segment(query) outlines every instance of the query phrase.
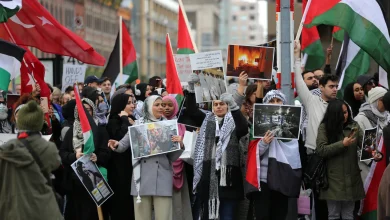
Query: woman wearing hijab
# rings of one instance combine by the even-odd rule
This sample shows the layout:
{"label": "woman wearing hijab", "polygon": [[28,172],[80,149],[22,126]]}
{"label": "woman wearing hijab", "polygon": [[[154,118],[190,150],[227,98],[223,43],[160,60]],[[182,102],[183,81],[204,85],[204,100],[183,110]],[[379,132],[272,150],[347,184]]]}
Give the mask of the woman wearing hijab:
{"label": "woman wearing hijab", "polygon": [[[67,132],[61,146],[60,154],[65,171],[64,180],[64,187],[66,191],[66,195],[67,201],[64,216],[65,220],[98,220],[98,215],[96,205],[81,182],[74,172],[71,166],[76,160],[83,156],[83,136],[78,111],[77,112],[77,105],[74,112],[74,122]],[[90,159],[100,167],[106,167],[109,159],[110,153],[106,146],[108,139],[107,131],[102,127],[97,126],[98,120],[96,117],[96,107],[93,101],[85,98],[82,101],[86,113],[93,133],[95,150]],[[105,210],[105,206],[103,204],[103,211]],[[104,219],[108,219],[107,215]]]}
{"label": "woman wearing hijab", "polygon": [[[130,148],[122,153],[112,151],[108,166],[108,182],[110,186],[115,193],[108,201],[111,220],[120,220],[125,219],[130,220],[134,219],[134,212],[133,199],[129,192],[131,191],[132,165],[132,153]],[[135,98],[127,94],[124,93],[120,94],[116,94],[111,102],[111,110],[107,127],[109,139],[120,141],[123,137],[128,135],[128,127],[134,123],[132,114],[135,107]]]}
{"label": "woman wearing hijab", "polygon": [[363,134],[363,130],[359,128],[358,124],[352,120],[351,113],[345,102],[340,100],[332,100],[329,104],[321,124],[318,129],[318,134],[316,142],[317,146],[316,151],[318,155],[326,160],[328,185],[327,189],[321,189],[320,199],[327,201],[329,219],[340,219],[340,215],[344,219],[353,220],[354,216],[353,212],[355,207],[355,201],[362,200],[365,196],[363,182],[360,176],[360,170],[358,164],[358,152],[362,146]]}
{"label": "woman wearing hijab", "polygon": [[198,137],[196,141],[194,157],[194,176],[193,189],[196,199],[194,207],[194,219],[218,219],[223,220],[228,219],[232,219],[237,210],[238,202],[244,198],[243,187],[243,177],[241,171],[239,140],[248,133],[248,126],[246,118],[243,116],[231,94],[225,93],[221,95],[220,100],[213,101],[213,112],[207,113],[200,130]]}
{"label": "woman wearing hijab", "polygon": [[[185,164],[183,160],[177,159],[173,164],[173,219],[178,220],[192,220],[190,199],[188,186],[185,169]],[[168,119],[168,120],[177,119],[176,115],[178,114],[179,108],[178,104],[176,100],[173,96],[167,96],[163,97],[164,117]],[[183,137],[185,133],[186,129],[183,124],[178,124],[179,131],[179,135]]]}
{"label": "woman wearing hijab", "polygon": [[[152,156],[147,158],[137,159],[133,159],[133,177],[131,187],[131,195],[133,195],[135,219],[152,219],[152,207],[154,207],[155,219],[158,220],[172,220],[172,209],[173,179],[172,162],[177,160],[183,151],[176,151],[171,153]],[[143,110],[144,117],[136,121],[136,125],[161,121],[166,120],[163,116],[162,97],[153,95],[145,99]],[[109,140],[108,144],[111,149],[118,152],[123,152],[130,148],[130,139],[129,135],[125,135],[119,142],[115,140]],[[182,138],[179,136],[172,136],[171,142],[179,142],[182,148]]]}
{"label": "woman wearing hijab", "polygon": [[[248,214],[248,219],[273,219],[277,220],[282,219],[286,219],[288,212],[289,198],[295,198],[299,196],[301,184],[301,164],[299,152],[299,145],[298,140],[287,141],[274,139],[274,135],[271,131],[267,131],[262,139],[256,139],[251,141],[248,147],[247,170],[246,176],[247,186],[247,196],[250,201],[250,208]],[[280,105],[285,105],[287,101],[284,94],[278,90],[271,90],[263,97],[263,104]],[[270,158],[276,159],[276,151],[279,156],[286,158],[291,169],[272,171],[276,166],[271,165]],[[273,159],[272,163],[276,162]],[[284,175],[280,176],[281,172]],[[274,175],[269,175],[271,173]]]}
{"label": "woman wearing hijab", "polygon": [[344,90],[344,99],[351,108],[353,119],[359,112],[359,110],[361,106],[365,100],[364,92],[363,87],[358,83],[354,82],[347,85]]}
{"label": "woman wearing hijab", "polygon": [[[384,96],[387,92],[387,90],[381,87],[375,87],[368,92],[368,99],[366,103],[362,104],[358,114],[354,119],[359,125],[363,132],[367,129],[371,129],[379,126],[378,133],[377,135],[379,141],[382,136],[382,130],[388,123],[389,119],[389,115],[384,106],[383,99]],[[361,170],[361,174],[363,182],[365,182],[367,176],[370,168],[369,165],[370,161],[362,161],[364,162],[359,162],[359,166]],[[381,158],[376,158],[377,160]]]}

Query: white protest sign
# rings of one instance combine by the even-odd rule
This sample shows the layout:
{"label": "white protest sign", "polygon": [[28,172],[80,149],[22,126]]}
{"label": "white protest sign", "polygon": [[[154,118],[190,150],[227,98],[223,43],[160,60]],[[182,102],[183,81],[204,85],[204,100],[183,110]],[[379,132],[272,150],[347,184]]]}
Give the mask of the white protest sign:
{"label": "white protest sign", "polygon": [[[2,145],[13,139],[17,139],[17,135],[15,134],[10,134],[0,133],[0,145]],[[52,135],[42,135],[42,139],[43,138],[47,141],[49,141]]]}
{"label": "white protest sign", "polygon": [[189,81],[189,75],[192,73],[191,64],[190,58],[188,54],[174,54],[175,61],[176,67],[178,74],[179,78],[183,85],[183,82],[186,83]]}
{"label": "white protest sign", "polygon": [[222,54],[220,50],[217,51],[205,52],[193,54],[189,54],[192,70],[202,70],[212,68],[224,67],[223,63]]}
{"label": "white protest sign", "polygon": [[64,57],[64,61],[67,62],[63,65],[62,86],[62,92],[65,92],[66,87],[72,86],[77,82],[84,82],[87,65],[70,57],[71,58]]}

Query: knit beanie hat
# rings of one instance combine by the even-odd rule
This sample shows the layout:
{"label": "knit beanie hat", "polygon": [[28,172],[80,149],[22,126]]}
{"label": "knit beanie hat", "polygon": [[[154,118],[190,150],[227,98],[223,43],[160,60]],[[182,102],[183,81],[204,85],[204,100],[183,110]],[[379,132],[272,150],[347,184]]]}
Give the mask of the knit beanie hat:
{"label": "knit beanie hat", "polygon": [[30,101],[19,110],[17,114],[17,122],[16,122],[18,130],[23,131],[34,131],[38,132],[42,129],[44,121],[44,114],[41,108],[37,103],[38,102],[31,100],[33,101]]}
{"label": "knit beanie hat", "polygon": [[372,89],[368,92],[368,102],[371,104],[378,100],[380,98],[384,96],[387,92],[387,90],[381,87],[376,87]]}
{"label": "knit beanie hat", "polygon": [[284,103],[282,104],[286,104],[287,101],[285,96],[281,91],[277,90],[272,90],[268,92],[266,92],[268,93],[264,96],[263,101],[264,104],[268,104],[273,98],[277,98],[281,100]]}

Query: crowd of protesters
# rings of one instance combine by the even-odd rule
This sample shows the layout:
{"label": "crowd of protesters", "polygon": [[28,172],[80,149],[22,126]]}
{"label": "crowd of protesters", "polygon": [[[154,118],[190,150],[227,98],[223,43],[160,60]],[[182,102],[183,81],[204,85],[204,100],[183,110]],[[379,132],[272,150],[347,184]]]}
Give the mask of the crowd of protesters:
{"label": "crowd of protesters", "polygon": [[[383,137],[384,149],[390,146],[389,116],[390,104],[390,93],[384,88],[379,86],[377,78],[363,74],[344,88],[343,97],[338,96],[339,78],[330,73],[330,65],[324,70],[301,70],[300,45],[296,42],[294,51],[295,61],[296,99],[294,104],[303,106],[299,140],[278,140],[270,130],[261,139],[252,139],[253,108],[256,103],[287,105],[289,101],[283,93],[275,89],[274,81],[261,81],[251,82],[245,72],[241,73],[237,81],[230,85],[227,93],[221,94],[218,100],[213,101],[209,109],[203,109],[195,102],[195,84],[199,82],[199,77],[193,73],[184,89],[185,101],[182,106],[166,91],[162,77],[153,77],[147,82],[133,85],[125,84],[112,88],[111,79],[90,76],[77,85],[80,97],[92,131],[95,149],[89,158],[96,164],[107,169],[107,180],[114,193],[101,207],[103,219],[120,220],[184,220],[213,219],[228,220],[309,219],[356,219],[365,193],[363,186],[371,166],[378,162],[389,162],[377,148],[372,151],[373,160],[361,162],[359,158],[365,129],[378,128],[377,141]],[[40,89],[37,84],[31,94],[24,94],[8,109],[6,92],[0,93],[0,133],[15,134],[17,138],[9,141],[0,147],[0,219],[99,220],[99,212],[95,203],[71,167],[76,160],[83,156],[83,133],[75,99],[75,89],[71,86],[62,93],[60,89],[51,86],[50,106],[48,110],[49,120],[44,117],[44,110],[40,106]],[[129,126],[178,119],[178,136],[172,135],[170,142],[179,143],[181,150],[133,160],[129,132]],[[378,219],[390,218],[390,206],[388,193],[390,171],[386,170],[379,190],[378,201]],[[186,132],[194,129],[186,124],[199,128],[191,163],[179,159],[185,147],[182,140]],[[298,213],[298,199],[303,188],[311,190],[311,214]],[[275,166],[275,152],[288,160],[288,170]],[[310,170],[320,164],[325,168],[311,176]],[[50,141],[45,141],[40,135],[51,135]]]}

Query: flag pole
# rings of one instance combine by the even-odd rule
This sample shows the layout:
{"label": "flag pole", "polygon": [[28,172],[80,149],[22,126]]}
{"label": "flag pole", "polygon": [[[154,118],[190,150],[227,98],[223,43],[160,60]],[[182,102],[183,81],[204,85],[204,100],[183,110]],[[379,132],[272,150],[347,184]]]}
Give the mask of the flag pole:
{"label": "flag pole", "polygon": [[301,35],[304,23],[306,19],[307,14],[310,7],[311,1],[313,0],[308,0],[308,1],[305,8],[300,24],[296,35],[295,41],[298,41]]}
{"label": "flag pole", "polygon": [[123,52],[122,34],[123,30],[122,29],[122,16],[119,16],[119,46],[120,68],[120,72],[119,74],[120,80],[119,82],[121,86],[123,83],[123,56],[122,52]]}
{"label": "flag pole", "polygon": [[188,30],[190,38],[193,44],[195,54],[196,53],[198,53],[198,50],[196,44],[193,39],[192,36],[192,35],[189,29],[190,28],[187,16],[185,11],[184,6],[182,2],[182,0],[178,0],[179,6],[182,10],[184,19],[186,24],[186,26]]}

